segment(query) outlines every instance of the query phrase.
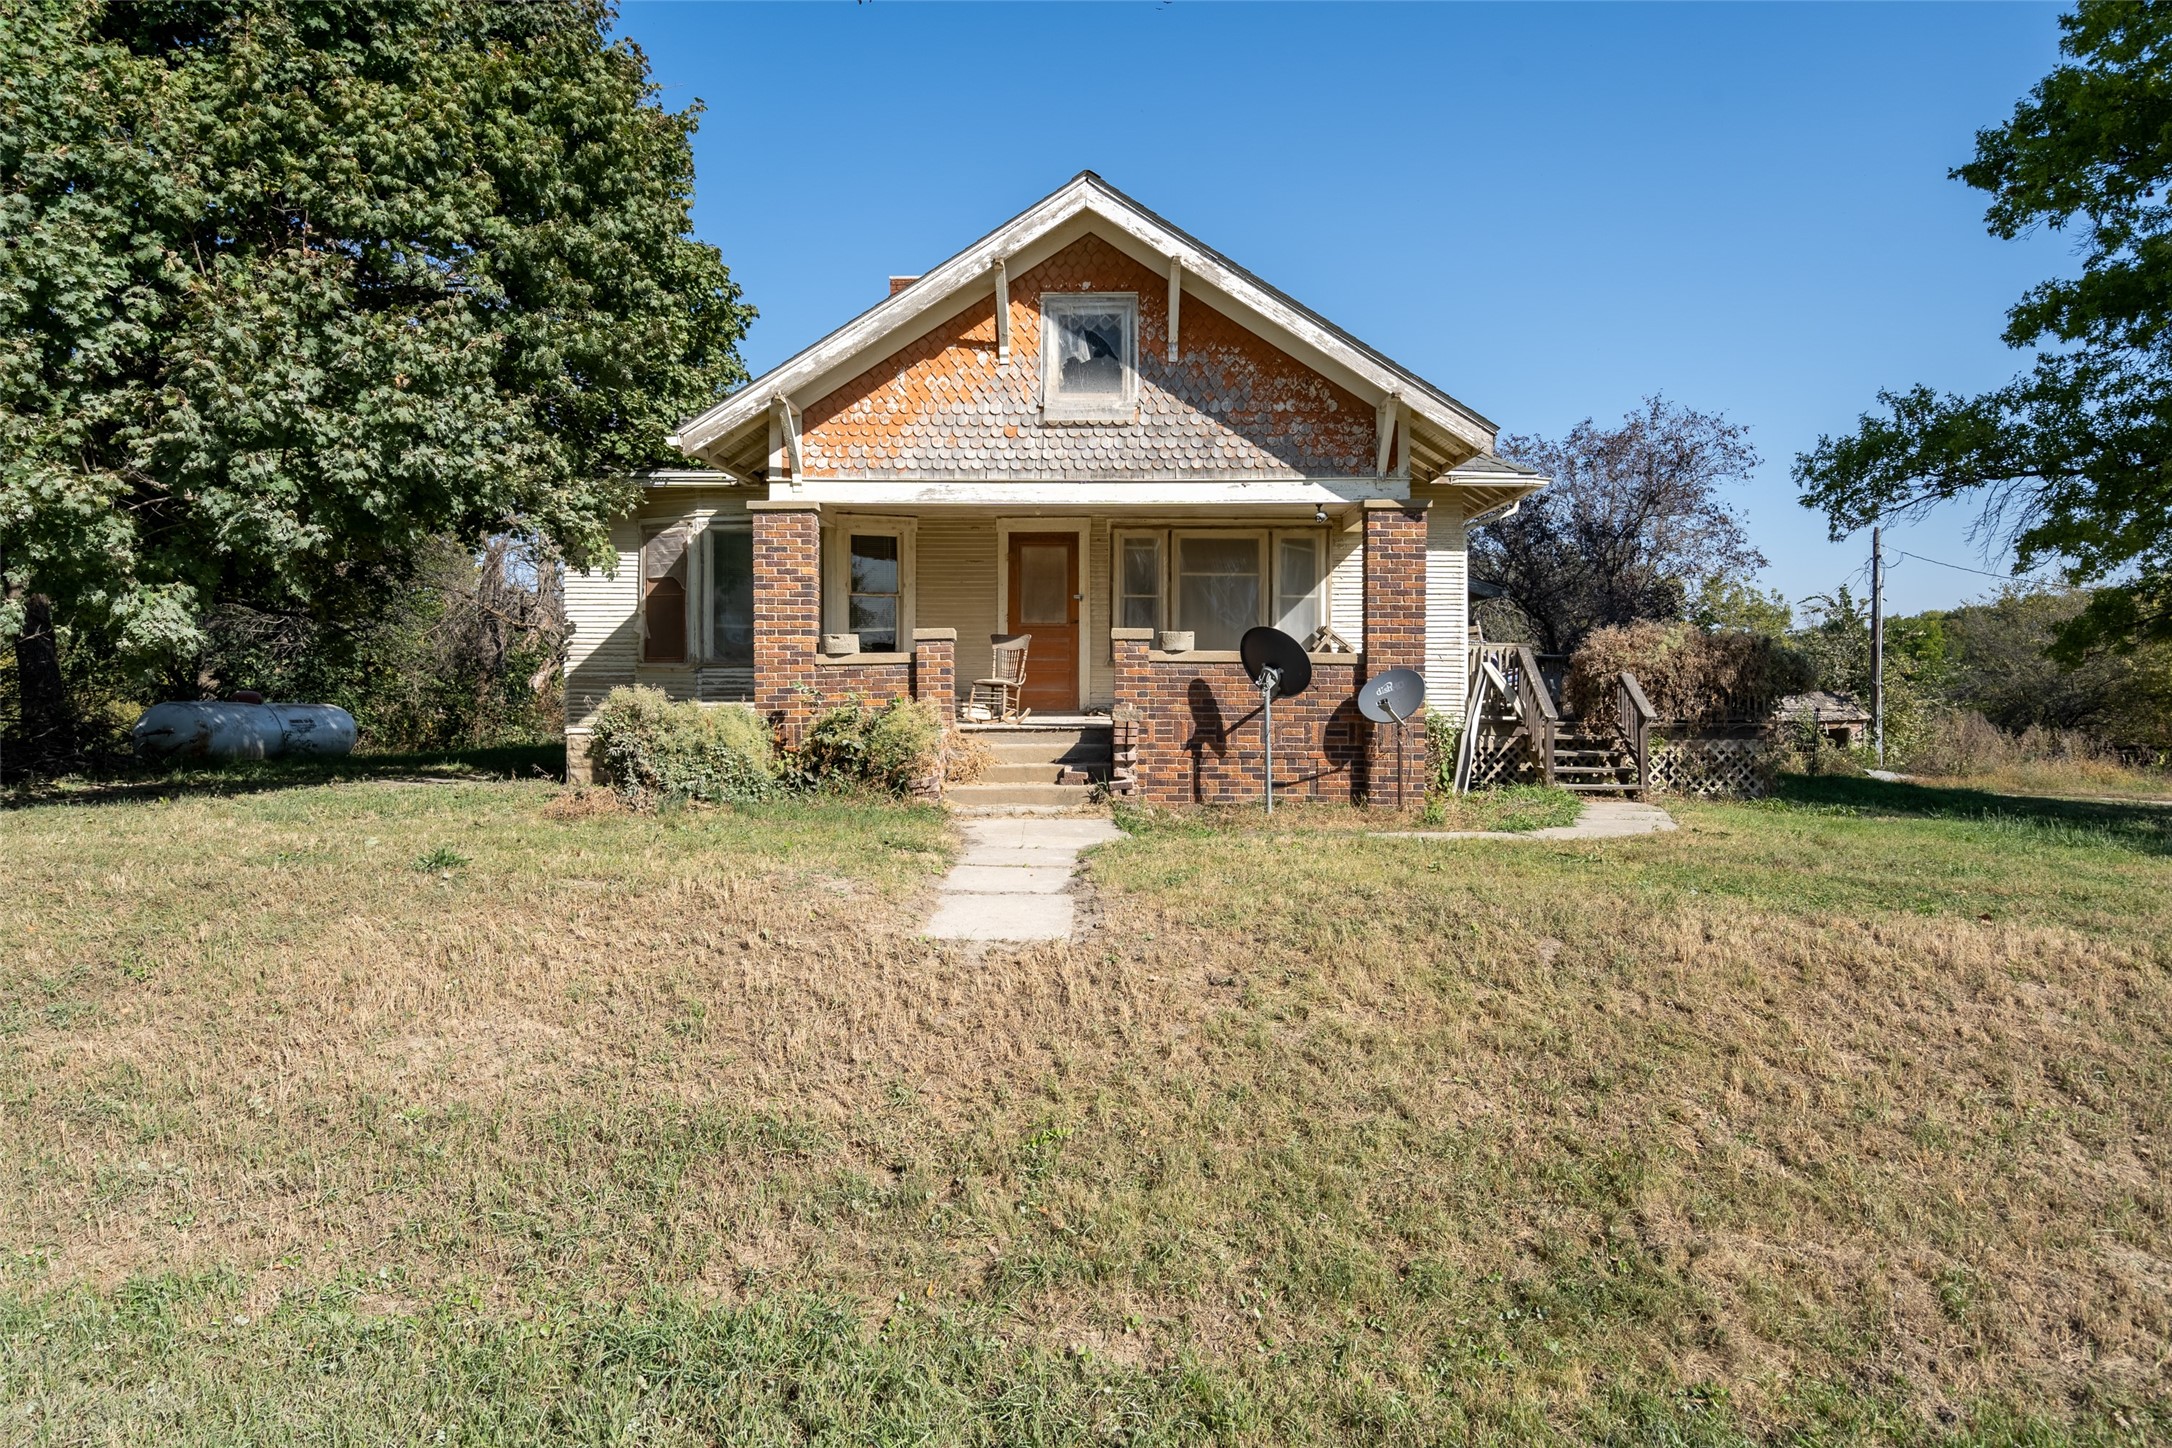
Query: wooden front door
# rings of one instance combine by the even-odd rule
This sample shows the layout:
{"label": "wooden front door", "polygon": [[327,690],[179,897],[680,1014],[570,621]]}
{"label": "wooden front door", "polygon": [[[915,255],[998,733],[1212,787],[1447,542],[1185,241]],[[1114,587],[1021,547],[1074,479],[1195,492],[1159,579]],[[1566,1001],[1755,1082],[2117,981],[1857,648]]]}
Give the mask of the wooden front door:
{"label": "wooden front door", "polygon": [[1032,635],[1021,701],[1026,708],[1049,713],[1075,712],[1079,706],[1078,682],[1081,608],[1079,536],[1073,532],[1054,533],[1014,533],[1009,536],[1007,633]]}

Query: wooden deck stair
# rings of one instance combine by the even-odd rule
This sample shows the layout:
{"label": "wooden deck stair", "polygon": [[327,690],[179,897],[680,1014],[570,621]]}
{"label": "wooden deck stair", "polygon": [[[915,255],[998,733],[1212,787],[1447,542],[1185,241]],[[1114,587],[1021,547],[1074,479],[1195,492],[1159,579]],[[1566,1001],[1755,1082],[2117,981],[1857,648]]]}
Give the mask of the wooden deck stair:
{"label": "wooden deck stair", "polygon": [[1582,721],[1573,716],[1562,717],[1553,750],[1554,786],[1577,793],[1616,794],[1631,798],[1639,792],[1638,772],[1633,754],[1613,734],[1584,730]]}
{"label": "wooden deck stair", "polygon": [[[1655,714],[1634,674],[1621,674],[1612,705],[1613,717],[1589,719],[1565,712],[1559,701],[1567,660],[1557,655],[1542,659],[1526,645],[1487,645],[1480,641],[1473,663],[1473,697],[1493,727],[1509,726],[1509,738],[1523,741],[1532,774],[1542,783],[1581,794],[1611,794],[1640,799],[1649,793],[1649,763]],[[1464,771],[1471,756],[1467,749],[1457,768]]]}

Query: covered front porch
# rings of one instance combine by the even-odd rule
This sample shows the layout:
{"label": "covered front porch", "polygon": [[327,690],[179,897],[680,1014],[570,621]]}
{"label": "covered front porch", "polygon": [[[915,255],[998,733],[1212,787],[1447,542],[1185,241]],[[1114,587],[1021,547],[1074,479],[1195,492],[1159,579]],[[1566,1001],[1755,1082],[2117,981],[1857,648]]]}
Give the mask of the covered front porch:
{"label": "covered front porch", "polygon": [[[1306,643],[1315,663],[1315,688],[1277,710],[1277,787],[1299,794],[1361,799],[1383,788],[1371,730],[1356,714],[1354,696],[1369,669],[1426,666],[1428,507],[1402,498],[1344,498],[1321,488],[1321,497],[1034,510],[985,504],[776,498],[754,503],[755,702],[791,734],[817,709],[848,698],[922,697],[977,734],[991,721],[972,708],[974,681],[991,675],[996,638],[1030,636],[1020,698],[1025,736],[986,731],[1008,773],[1037,775],[1006,782],[1075,786],[1109,780],[1116,788],[1168,803],[1255,797],[1262,785],[1256,698],[1235,651],[1244,629],[1268,622]],[[1041,759],[1028,746],[1073,736]]]}

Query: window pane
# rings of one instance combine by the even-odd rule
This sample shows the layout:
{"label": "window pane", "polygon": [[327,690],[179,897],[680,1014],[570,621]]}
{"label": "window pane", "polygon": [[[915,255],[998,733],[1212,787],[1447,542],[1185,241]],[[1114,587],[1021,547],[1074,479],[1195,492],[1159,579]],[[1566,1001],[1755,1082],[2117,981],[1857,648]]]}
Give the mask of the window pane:
{"label": "window pane", "polygon": [[1311,537],[1287,537],[1279,540],[1277,558],[1277,627],[1302,642],[1322,625],[1317,592],[1320,579],[1319,539]]}
{"label": "window pane", "polygon": [[894,535],[853,535],[850,539],[850,591],[855,592],[896,594],[898,590],[899,539]]}
{"label": "window pane", "polygon": [[1243,633],[1257,624],[1260,600],[1257,576],[1186,575],[1180,588],[1179,611],[1182,628],[1195,632],[1195,646],[1202,649],[1233,650],[1239,647]]}
{"label": "window pane", "polygon": [[1154,629],[1158,627],[1159,598],[1127,595],[1123,601],[1121,627]]}
{"label": "window pane", "polygon": [[1069,309],[1055,314],[1059,389],[1065,396],[1119,398],[1124,389],[1125,330],[1129,322],[1129,309],[1112,307],[1105,309]]}
{"label": "window pane", "polygon": [[1151,538],[1126,538],[1123,547],[1123,593],[1135,596],[1157,596],[1160,589],[1159,542]]}
{"label": "window pane", "polygon": [[645,624],[644,661],[654,663],[678,663],[686,660],[687,610],[686,590],[676,577],[666,577],[649,584],[644,602]]}
{"label": "window pane", "polygon": [[1019,613],[1021,626],[1069,624],[1069,549],[1063,545],[1021,544],[1019,548]]}
{"label": "window pane", "polygon": [[1262,600],[1259,547],[1255,538],[1199,538],[1179,540],[1178,627],[1195,632],[1197,648],[1223,650],[1238,648],[1243,632],[1259,623]]}
{"label": "window pane", "polygon": [[712,644],[717,662],[730,667],[753,667],[753,582],[751,529],[710,529],[711,546]]}
{"label": "window pane", "polygon": [[871,652],[892,652],[898,649],[898,599],[893,595],[871,595],[853,594],[849,601],[848,630],[859,635],[861,649]]}

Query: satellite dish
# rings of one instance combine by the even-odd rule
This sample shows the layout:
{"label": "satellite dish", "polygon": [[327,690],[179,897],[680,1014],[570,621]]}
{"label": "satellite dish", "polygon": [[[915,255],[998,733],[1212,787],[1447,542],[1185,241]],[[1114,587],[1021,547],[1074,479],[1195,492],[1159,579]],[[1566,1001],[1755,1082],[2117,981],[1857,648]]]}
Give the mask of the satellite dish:
{"label": "satellite dish", "polygon": [[1293,697],[1309,687],[1312,671],[1310,658],[1296,639],[1274,627],[1260,626],[1249,629],[1240,640],[1240,658],[1248,677],[1261,694],[1262,711],[1265,812],[1272,814],[1273,802],[1272,703],[1276,697]]}
{"label": "satellite dish", "polygon": [[1360,712],[1374,722],[1399,724],[1415,715],[1425,698],[1425,687],[1422,675],[1409,668],[1396,668],[1369,680],[1360,690],[1357,701]]}
{"label": "satellite dish", "polygon": [[[1311,661],[1300,643],[1288,634],[1269,626],[1259,626],[1247,630],[1240,642],[1240,655],[1244,669],[1255,687],[1270,688],[1277,697],[1289,698],[1304,692],[1311,682]],[[1268,670],[1274,671],[1270,686]]]}
{"label": "satellite dish", "polygon": [[1408,668],[1390,669],[1366,682],[1358,693],[1358,707],[1363,716],[1377,723],[1393,723],[1396,731],[1396,757],[1397,809],[1403,808],[1405,779],[1403,725],[1424,702],[1425,687],[1422,675]]}

